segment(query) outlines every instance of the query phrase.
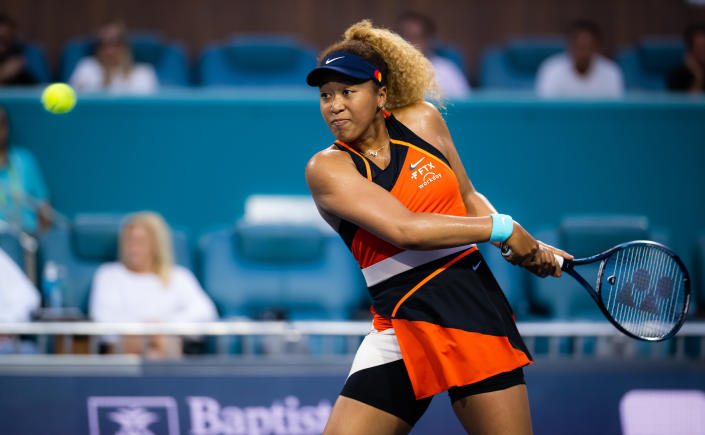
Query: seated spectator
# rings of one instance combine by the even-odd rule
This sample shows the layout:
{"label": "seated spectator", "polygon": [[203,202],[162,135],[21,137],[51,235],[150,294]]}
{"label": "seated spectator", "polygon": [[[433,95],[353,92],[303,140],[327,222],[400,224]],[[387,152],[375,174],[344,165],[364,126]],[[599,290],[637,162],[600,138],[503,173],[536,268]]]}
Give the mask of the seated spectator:
{"label": "seated spectator", "polygon": [[0,322],[22,322],[30,320],[30,314],[40,306],[40,297],[37,290],[17,264],[0,248]]}
{"label": "seated spectator", "polygon": [[414,12],[405,12],[397,20],[397,33],[412,44],[430,60],[434,68],[437,83],[439,86],[444,97],[455,98],[467,97],[470,93],[470,87],[463,73],[454,62],[433,52],[432,44],[436,35],[436,30],[435,25],[431,19],[421,14]]}
{"label": "seated spectator", "polygon": [[135,93],[142,94],[154,92],[158,86],[158,80],[154,68],[148,64],[138,64],[133,62],[132,53],[128,42],[125,26],[119,23],[112,23],[105,26],[99,31],[96,43],[94,56],[85,58],[79,61],[69,80],[70,84],[79,91],[96,91],[105,90],[118,93]]}
{"label": "seated spectator", "polygon": [[[40,306],[40,297],[37,290],[14,261],[0,248],[0,322],[24,322],[30,320],[31,313]],[[0,354],[9,353],[15,353],[15,346],[12,337],[0,335]],[[20,353],[32,353],[36,351],[30,342],[20,341],[19,346]]]}
{"label": "seated spectator", "polygon": [[40,229],[47,228],[51,223],[50,218],[52,209],[49,203],[47,189],[37,162],[29,150],[8,144],[9,123],[6,111],[0,106],[0,221],[5,221],[11,228],[34,234]]}
{"label": "seated spectator", "polygon": [[28,70],[26,64],[26,60],[23,53],[24,47],[16,40],[16,26],[14,21],[6,15],[0,13],[0,85],[29,85],[37,83],[37,81]]}
{"label": "seated spectator", "polygon": [[585,20],[579,20],[571,24],[568,33],[569,52],[565,53],[560,53],[550,57],[543,62],[539,68],[535,87],[538,94],[544,97],[618,97],[624,93],[624,82],[622,74],[617,64],[598,53],[601,38],[599,28],[595,23]]}
{"label": "seated spectator", "polygon": [[669,73],[667,80],[667,86],[669,90],[696,93],[703,93],[705,90],[705,24],[701,23],[690,26],[685,32],[684,36],[686,51],[683,64]]}
{"label": "seated spectator", "polygon": [[[92,319],[99,322],[185,322],[208,321],[217,319],[217,313],[214,305],[190,271],[173,263],[169,228],[161,216],[150,212],[141,212],[128,217],[121,230],[119,241],[119,262],[101,265],[94,276],[89,311]],[[182,353],[182,342],[175,337],[151,336],[147,356],[155,358],[176,357]],[[126,337],[123,341],[124,350],[129,353],[141,353],[142,342],[140,337]]]}

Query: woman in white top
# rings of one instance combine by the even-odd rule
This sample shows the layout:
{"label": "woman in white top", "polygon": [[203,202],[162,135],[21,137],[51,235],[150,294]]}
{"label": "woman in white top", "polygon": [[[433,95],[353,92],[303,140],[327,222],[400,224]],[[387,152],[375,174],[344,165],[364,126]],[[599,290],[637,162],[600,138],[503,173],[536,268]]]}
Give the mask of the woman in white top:
{"label": "woman in white top", "polygon": [[[23,322],[30,321],[32,311],[36,310],[40,304],[40,297],[37,290],[17,264],[0,248],[0,322]],[[17,349],[11,336],[0,335],[0,354],[15,353]],[[35,353],[36,350],[32,342],[21,340],[19,344],[19,353]]]}
{"label": "woman in white top", "polygon": [[31,312],[39,307],[40,301],[40,297],[37,290],[17,264],[0,248],[0,322],[20,322],[29,321]]}
{"label": "woman in white top", "polygon": [[98,34],[94,56],[80,59],[68,82],[79,91],[98,91],[105,90],[118,93],[128,93],[145,94],[154,92],[158,86],[158,80],[154,69],[151,65],[134,63],[130,47],[127,40],[126,29],[121,23],[112,23],[103,27]]}
{"label": "woman in white top", "polygon": [[[90,304],[90,315],[93,320],[101,322],[171,322],[208,321],[217,319],[218,315],[214,305],[189,270],[173,263],[169,227],[160,215],[150,212],[142,212],[130,216],[122,227],[119,242],[120,262],[101,265],[94,276]],[[181,340],[170,340],[165,337],[151,337],[149,356],[155,357],[178,356],[181,352]],[[123,339],[125,350],[130,353],[141,353],[141,340]]]}

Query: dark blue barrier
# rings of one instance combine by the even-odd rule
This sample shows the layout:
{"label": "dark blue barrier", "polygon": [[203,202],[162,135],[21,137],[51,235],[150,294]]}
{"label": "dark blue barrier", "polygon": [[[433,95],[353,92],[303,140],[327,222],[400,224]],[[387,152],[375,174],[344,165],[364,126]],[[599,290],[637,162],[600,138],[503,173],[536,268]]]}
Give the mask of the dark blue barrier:
{"label": "dark blue barrier", "polygon": [[[149,429],[155,434],[181,434],[204,435],[227,434],[307,434],[320,432],[345,377],[347,365],[325,368],[317,364],[271,366],[261,365],[250,373],[236,367],[192,364],[178,367],[148,367],[139,374],[108,374],[104,369],[100,376],[90,376],[86,367],[45,366],[45,371],[62,375],[0,375],[0,420],[3,434],[112,434],[133,424],[132,429]],[[620,434],[620,401],[626,393],[637,389],[705,391],[705,368],[702,364],[631,362],[540,362],[526,369],[534,429],[537,434]],[[445,392],[434,399],[429,409],[412,433],[419,434],[464,434],[452,411]]]}
{"label": "dark blue barrier", "polygon": [[[80,211],[129,211],[137,209],[157,209],[171,222],[189,228],[195,235],[216,224],[231,223],[242,213],[245,198],[252,193],[308,193],[303,174],[308,158],[334,140],[320,117],[316,91],[251,90],[168,93],[149,98],[82,96],[72,114],[58,116],[42,111],[38,91],[2,91],[0,102],[10,111],[12,141],[34,150],[46,175],[55,206],[71,216]],[[631,213],[648,215],[653,224],[665,226],[674,233],[674,247],[687,258],[695,232],[705,226],[705,172],[701,168],[705,158],[705,99],[659,96],[632,97],[622,101],[544,101],[516,95],[478,97],[448,105],[446,119],[471,180],[500,210],[511,214],[527,227],[555,223],[566,213]]]}

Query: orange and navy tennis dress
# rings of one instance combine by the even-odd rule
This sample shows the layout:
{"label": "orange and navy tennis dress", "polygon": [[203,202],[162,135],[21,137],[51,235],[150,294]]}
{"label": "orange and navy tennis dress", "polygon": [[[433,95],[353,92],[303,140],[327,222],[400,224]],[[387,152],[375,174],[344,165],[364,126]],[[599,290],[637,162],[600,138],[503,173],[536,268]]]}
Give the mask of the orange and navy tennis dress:
{"label": "orange and navy tennis dress", "polygon": [[[425,410],[433,395],[448,390],[452,400],[479,392],[501,389],[523,382],[521,367],[531,363],[531,357],[517,330],[509,304],[474,244],[443,249],[419,251],[401,249],[344,220],[337,230],[360,265],[373,301],[373,329],[360,346],[341,394],[394,414],[413,425]],[[420,138],[389,113],[385,113],[385,121],[390,139],[391,160],[387,168],[381,169],[352,147],[339,141],[334,146],[348,153],[362,176],[386,189],[413,212],[425,212],[459,216],[467,215],[457,179],[447,160],[440,151]]]}

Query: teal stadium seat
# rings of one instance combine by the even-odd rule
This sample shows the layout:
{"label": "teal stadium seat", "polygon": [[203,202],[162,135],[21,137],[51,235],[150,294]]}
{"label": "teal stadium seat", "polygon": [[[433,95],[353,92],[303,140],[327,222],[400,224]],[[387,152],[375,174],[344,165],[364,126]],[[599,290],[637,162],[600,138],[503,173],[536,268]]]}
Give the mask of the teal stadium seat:
{"label": "teal stadium seat", "polygon": [[222,317],[276,318],[283,317],[293,320],[346,320],[359,307],[366,294],[360,271],[344,243],[334,234],[326,234],[318,226],[302,223],[285,223],[249,222],[242,218],[233,228],[212,232],[203,236],[199,244],[199,255],[201,262],[201,276],[204,287],[216,304]]}
{"label": "teal stadium seat", "polygon": [[[68,227],[55,227],[42,234],[39,243],[39,254],[41,266],[51,261],[58,265],[64,273],[61,282],[63,306],[67,308],[74,307],[80,309],[83,313],[87,313],[91,284],[96,269],[105,262],[117,261],[118,247],[118,237],[122,221],[126,215],[122,214],[80,214],[75,217]],[[192,270],[192,264],[186,235],[182,231],[172,230],[172,240],[175,263]]]}
{"label": "teal stadium seat", "polygon": [[22,269],[24,268],[24,253],[17,234],[13,232],[4,229],[0,229],[0,247],[9,257],[13,259],[18,266]]}
{"label": "teal stadium seat", "polygon": [[562,37],[556,36],[546,37],[518,37],[510,39],[503,45],[488,48],[483,54],[480,63],[480,88],[487,89],[533,89],[536,75],[539,67],[545,59],[564,50],[565,43]]}
{"label": "teal stadium seat", "polygon": [[626,88],[634,90],[666,90],[666,82],[669,72],[683,62],[684,50],[684,44],[680,38],[667,36],[651,36],[641,38],[639,42],[633,47],[625,49],[619,52],[616,59],[624,75]]}
{"label": "teal stadium seat", "polygon": [[202,51],[198,64],[199,83],[204,86],[267,86],[271,85],[288,86],[305,86],[304,80],[309,71],[316,66],[316,57],[313,49],[303,44],[294,37],[288,36],[236,36],[225,42],[209,45]]}
{"label": "teal stadium seat", "polygon": [[[160,86],[187,86],[189,82],[189,71],[183,46],[177,43],[166,42],[159,35],[151,33],[131,33],[128,38],[135,62],[151,64],[154,68],[159,80]],[[95,37],[84,37],[71,40],[64,45],[60,63],[59,77],[61,81],[68,81],[79,60],[94,53]]]}
{"label": "teal stadium seat", "polygon": [[37,81],[39,83],[47,83],[51,81],[51,78],[44,51],[41,45],[34,43],[29,43],[24,46],[24,52],[27,68],[32,75]]}
{"label": "teal stadium seat", "polygon": [[[670,237],[665,230],[655,230],[650,228],[648,219],[644,216],[624,215],[587,215],[565,217],[557,229],[538,231],[532,234],[538,239],[565,250],[578,258],[587,257],[604,251],[618,244],[633,240],[655,239],[668,245]],[[545,308],[551,318],[559,320],[603,320],[602,313],[582,287],[571,277],[565,275],[560,278],[544,278],[532,277],[530,281],[530,294],[534,304]],[[597,275],[599,263],[580,267],[579,271],[589,283],[593,283]]]}

